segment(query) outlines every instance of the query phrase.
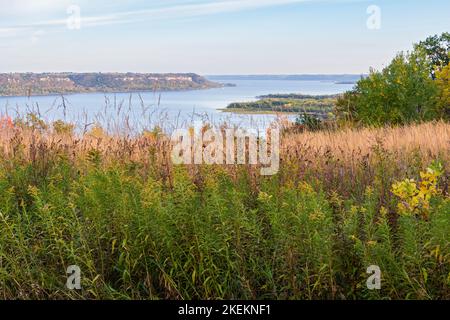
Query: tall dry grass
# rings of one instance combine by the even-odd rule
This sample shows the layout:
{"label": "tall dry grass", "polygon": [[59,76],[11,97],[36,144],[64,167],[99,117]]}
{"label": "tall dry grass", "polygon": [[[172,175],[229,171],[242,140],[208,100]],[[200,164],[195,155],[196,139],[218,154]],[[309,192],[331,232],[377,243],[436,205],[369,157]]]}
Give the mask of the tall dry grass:
{"label": "tall dry grass", "polygon": [[[39,122],[10,128],[2,128],[0,135],[0,295],[6,299],[199,299],[409,299],[450,299],[450,247],[448,239],[450,202],[448,197],[450,124],[439,122],[396,128],[350,130],[283,135],[280,172],[272,177],[262,177],[255,166],[173,166],[170,156],[171,146],[169,137],[157,130],[136,136],[108,135],[98,127],[81,134],[63,130],[58,132],[51,126]],[[398,201],[391,192],[392,183],[408,178],[421,179],[419,173],[427,168],[432,161],[439,161],[445,169],[437,187],[442,191],[431,202],[429,220],[400,215],[396,208]],[[382,291],[371,291],[365,286],[367,266],[378,264],[384,273]],[[65,288],[67,265],[79,265],[82,271],[82,291],[72,291]]]}
{"label": "tall dry grass", "polygon": [[[313,132],[305,132],[297,134],[286,134],[282,136],[280,151],[284,159],[294,157],[299,154],[308,155],[329,155],[342,158],[349,161],[357,160],[356,155],[363,157],[373,154],[375,146],[380,146],[385,150],[399,155],[399,156],[417,152],[422,156],[432,158],[441,155],[445,157],[449,155],[450,147],[450,124],[442,121],[417,124],[401,127],[348,129]],[[129,135],[108,135],[101,129],[95,129],[81,135],[72,133],[57,133],[51,130],[41,131],[28,128],[17,128],[1,127],[0,132],[0,147],[5,155],[12,154],[15,140],[25,146],[30,146],[29,151],[34,150],[30,147],[39,144],[44,145],[49,148],[69,148],[74,154],[82,155],[94,149],[102,153],[105,160],[110,157],[114,159],[127,154],[129,159],[138,160],[147,155],[149,147],[167,148],[166,152],[158,152],[159,156],[171,151],[170,137],[162,133],[156,133],[148,132],[137,137]]]}
{"label": "tall dry grass", "polygon": [[419,124],[415,124],[403,127],[372,128],[350,129],[346,129],[335,131],[309,132],[298,134],[289,135],[284,141],[284,145],[286,152],[294,150],[302,146],[312,147],[316,150],[329,150],[335,155],[342,155],[349,157],[356,151],[362,154],[366,154],[371,153],[374,145],[381,143],[386,150],[393,152],[399,152],[406,153],[419,150],[424,155],[428,154],[437,155],[445,151],[450,151],[450,124],[442,121]]}

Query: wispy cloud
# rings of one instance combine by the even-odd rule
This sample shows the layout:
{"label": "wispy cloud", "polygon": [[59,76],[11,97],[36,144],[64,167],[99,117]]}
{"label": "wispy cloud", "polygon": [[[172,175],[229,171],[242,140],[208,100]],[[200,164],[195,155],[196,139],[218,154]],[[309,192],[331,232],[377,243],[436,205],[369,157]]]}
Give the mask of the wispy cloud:
{"label": "wispy cloud", "polygon": [[278,6],[313,1],[311,0],[224,0],[220,1],[209,2],[189,4],[181,4],[155,9],[148,9],[119,13],[116,18],[131,17],[129,16],[156,18],[154,17],[173,18],[191,16],[209,15],[222,13],[235,12],[273,6]]}
{"label": "wispy cloud", "polygon": [[[154,20],[174,19],[178,18],[202,16],[225,13],[236,12],[274,6],[279,6],[312,1],[314,0],[222,0],[220,1],[183,4],[177,3],[163,7],[110,13],[101,15],[87,16],[81,15],[81,23],[83,27],[91,27],[122,23],[127,23]],[[38,29],[46,28],[65,27],[67,24],[67,19],[55,19],[32,22],[34,23],[16,25],[0,28],[0,37],[5,37],[16,36],[24,32],[32,32]]]}
{"label": "wispy cloud", "polygon": [[[193,0],[188,3],[176,0],[152,1],[152,7],[127,11],[125,10],[119,11],[115,5],[104,7],[110,9],[114,8],[118,11],[107,12],[103,14],[90,15],[85,13],[92,9],[92,3],[84,0],[78,0],[80,4],[81,14],[80,20],[82,28],[88,28],[120,24],[127,24],[148,21],[156,21],[197,17],[254,10],[271,7],[275,7],[312,2],[360,2],[368,0],[220,0],[216,1],[208,0]],[[46,20],[40,20],[23,24],[0,26],[0,38],[17,37],[32,37],[36,43],[36,31],[40,34],[44,32],[49,33],[60,32],[66,28],[68,23],[68,15],[61,18]],[[20,4],[13,7],[22,9],[26,8],[25,4],[29,4],[35,11],[41,10],[37,3],[42,4],[42,9],[57,9],[61,12],[61,5],[70,3],[70,0],[44,0],[42,2],[27,0],[13,0]],[[12,0],[0,0],[0,4],[5,5],[8,9],[8,4],[12,5]],[[34,2],[34,7],[30,4]]]}
{"label": "wispy cloud", "polygon": [[9,28],[0,28],[0,38],[12,37],[17,36],[18,32],[18,29],[16,27],[13,27]]}
{"label": "wispy cloud", "polygon": [[70,5],[71,0],[0,0],[0,8],[1,6],[0,16],[7,16],[14,15],[14,16],[26,14],[34,14],[55,11]]}
{"label": "wispy cloud", "polygon": [[159,8],[145,9],[116,13],[108,15],[89,17],[82,19],[83,25],[90,26],[104,25],[111,23],[127,23],[135,21],[156,20],[172,19],[190,17],[203,16],[257,9],[265,7],[278,6],[314,1],[315,0],[224,0],[220,1],[185,4],[178,4]]}

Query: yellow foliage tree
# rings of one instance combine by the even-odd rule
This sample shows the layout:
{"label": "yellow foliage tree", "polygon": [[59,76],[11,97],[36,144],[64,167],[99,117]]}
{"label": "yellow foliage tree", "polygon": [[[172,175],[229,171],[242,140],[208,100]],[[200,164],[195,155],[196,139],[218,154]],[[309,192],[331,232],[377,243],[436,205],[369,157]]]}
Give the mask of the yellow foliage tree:
{"label": "yellow foliage tree", "polygon": [[439,105],[442,112],[443,117],[450,119],[450,64],[444,67],[440,70],[436,70],[436,81],[440,90]]}

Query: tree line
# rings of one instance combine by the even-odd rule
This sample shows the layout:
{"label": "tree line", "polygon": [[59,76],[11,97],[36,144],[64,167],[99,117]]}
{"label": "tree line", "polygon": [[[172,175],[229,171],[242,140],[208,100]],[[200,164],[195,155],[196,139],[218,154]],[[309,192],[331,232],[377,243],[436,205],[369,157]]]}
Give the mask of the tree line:
{"label": "tree line", "polygon": [[440,35],[432,36],[414,45],[413,51],[399,53],[388,66],[380,71],[371,69],[369,75],[359,80],[353,90],[347,92],[338,98],[336,105],[336,113],[338,121],[374,126],[397,125],[440,119],[450,120],[450,91],[449,87],[450,55],[450,33],[446,32]]}

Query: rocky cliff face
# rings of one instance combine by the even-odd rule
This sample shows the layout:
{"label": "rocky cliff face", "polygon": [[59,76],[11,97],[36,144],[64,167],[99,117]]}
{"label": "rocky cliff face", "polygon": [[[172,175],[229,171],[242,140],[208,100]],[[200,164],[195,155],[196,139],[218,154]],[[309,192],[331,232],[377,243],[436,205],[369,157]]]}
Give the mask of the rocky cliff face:
{"label": "rocky cliff face", "polygon": [[0,95],[5,96],[14,96],[37,95],[78,93],[97,92],[120,92],[143,91],[157,91],[186,90],[204,89],[217,87],[221,87],[222,85],[208,80],[201,76],[193,73],[181,74],[154,74],[132,73],[22,73],[12,73],[8,74],[0,74]]}

